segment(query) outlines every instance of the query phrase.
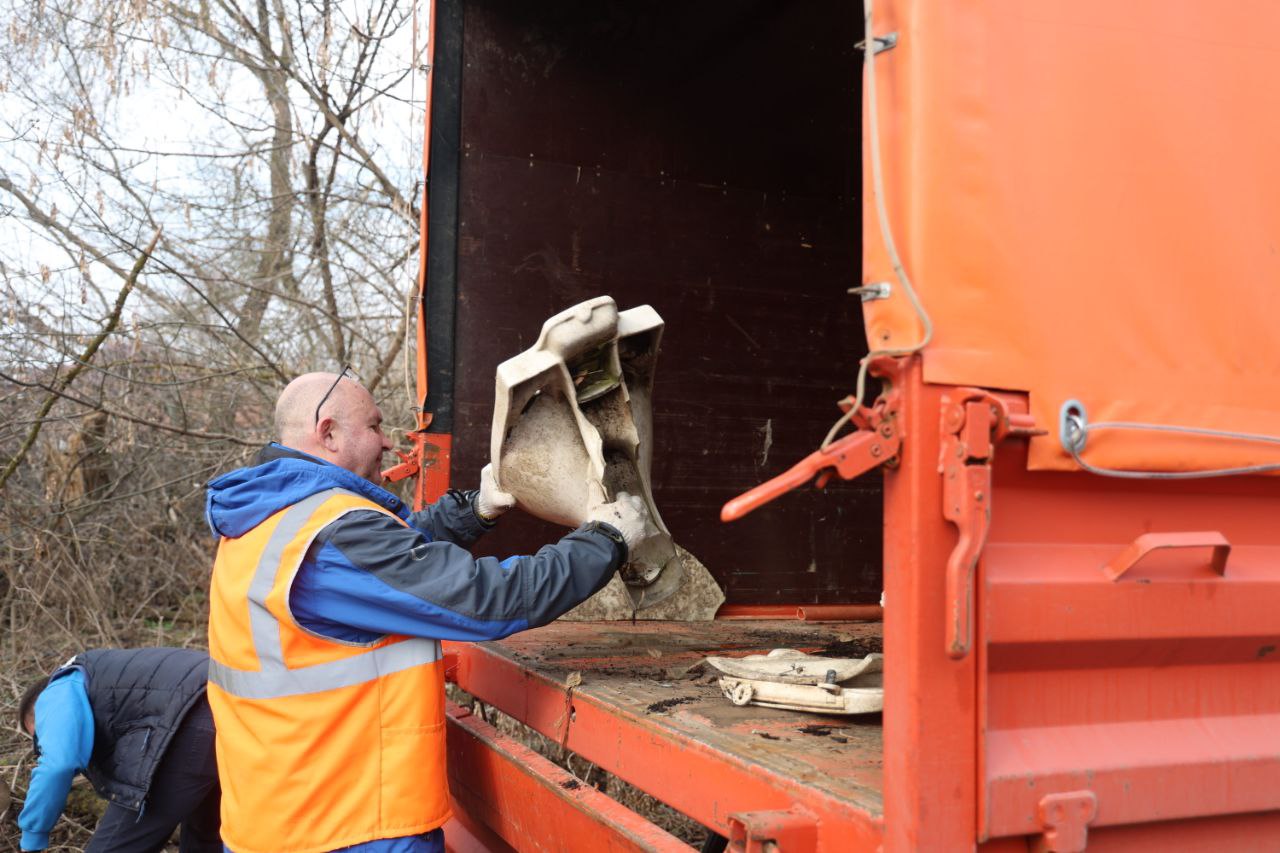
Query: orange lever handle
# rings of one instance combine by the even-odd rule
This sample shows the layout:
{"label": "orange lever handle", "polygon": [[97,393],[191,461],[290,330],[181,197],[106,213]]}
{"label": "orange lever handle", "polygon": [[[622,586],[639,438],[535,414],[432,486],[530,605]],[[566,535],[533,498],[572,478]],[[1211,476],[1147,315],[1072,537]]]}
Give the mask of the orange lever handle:
{"label": "orange lever handle", "polygon": [[805,484],[816,474],[820,474],[818,485],[822,488],[830,478],[832,469],[844,479],[853,479],[889,460],[897,451],[901,441],[890,431],[881,434],[871,430],[860,430],[849,434],[810,454],[788,470],[726,503],[721,512],[721,521],[726,522],[733,521],[786,493]]}
{"label": "orange lever handle", "polygon": [[759,485],[727,502],[722,509],[720,517],[722,522],[734,521],[776,498],[805,484],[820,470],[830,464],[824,451],[819,450],[806,457],[787,471]]}

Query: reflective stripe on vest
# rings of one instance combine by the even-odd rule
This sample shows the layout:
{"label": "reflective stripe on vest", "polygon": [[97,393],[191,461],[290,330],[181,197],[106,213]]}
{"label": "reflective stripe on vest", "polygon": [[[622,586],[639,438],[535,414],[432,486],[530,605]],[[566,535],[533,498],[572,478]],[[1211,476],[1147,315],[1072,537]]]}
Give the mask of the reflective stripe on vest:
{"label": "reflective stripe on vest", "polygon": [[316,510],[331,498],[346,493],[340,489],[331,489],[314,494],[289,508],[275,528],[262,552],[249,587],[249,618],[253,644],[260,666],[257,672],[235,669],[215,660],[210,660],[209,681],[230,694],[244,699],[270,699],[325,691],[360,684],[413,667],[433,663],[441,658],[440,643],[435,640],[413,638],[375,647],[360,655],[290,670],[284,661],[277,618],[267,609],[266,600],[273,588],[284,551],[306,524]]}

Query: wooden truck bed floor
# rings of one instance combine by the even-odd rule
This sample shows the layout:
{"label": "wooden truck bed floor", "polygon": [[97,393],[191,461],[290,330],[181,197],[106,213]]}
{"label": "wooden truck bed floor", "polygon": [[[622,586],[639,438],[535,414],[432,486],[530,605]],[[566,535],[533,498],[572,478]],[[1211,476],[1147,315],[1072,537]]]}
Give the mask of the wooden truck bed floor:
{"label": "wooden truck bed floor", "polygon": [[713,673],[697,664],[709,655],[742,656],[784,647],[836,657],[858,657],[881,650],[881,622],[750,621],[699,623],[558,622],[499,641],[479,644],[446,644],[446,654],[458,656],[449,673],[463,690],[534,728],[547,737],[662,800],[667,792],[689,816],[707,825],[723,825],[726,813],[784,809],[798,803],[811,811],[849,826],[857,834],[878,834],[882,813],[882,735],[880,714],[845,716],[812,714],[732,704],[721,693]]}

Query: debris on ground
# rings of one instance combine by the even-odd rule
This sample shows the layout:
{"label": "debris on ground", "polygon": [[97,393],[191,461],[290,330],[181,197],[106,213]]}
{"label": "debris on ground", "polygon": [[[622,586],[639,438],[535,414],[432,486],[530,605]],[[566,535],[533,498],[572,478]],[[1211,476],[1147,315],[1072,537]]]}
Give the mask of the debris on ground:
{"label": "debris on ground", "polygon": [[646,707],[646,713],[663,713],[677,706],[697,701],[697,697],[691,696],[685,696],[668,699],[655,702]]}

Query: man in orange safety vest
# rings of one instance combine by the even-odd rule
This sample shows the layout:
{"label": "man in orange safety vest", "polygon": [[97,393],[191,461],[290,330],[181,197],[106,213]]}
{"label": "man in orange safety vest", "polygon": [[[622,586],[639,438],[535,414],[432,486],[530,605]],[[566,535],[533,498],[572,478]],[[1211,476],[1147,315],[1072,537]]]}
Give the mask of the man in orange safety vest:
{"label": "man in orange safety vest", "polygon": [[489,640],[550,622],[604,586],[647,532],[640,499],[624,495],[595,509],[589,522],[531,556],[473,558],[466,550],[515,500],[497,489],[487,467],[476,492],[452,491],[417,514],[379,485],[382,456],[391,447],[373,396],[344,370],[342,374],[311,373],[297,378],[282,391],[276,407],[277,442],[265,447],[253,465],[224,474],[209,485],[206,516],[220,540],[211,585],[209,701],[216,725],[224,843],[234,853],[318,853],[342,849],[367,853],[419,853],[443,850],[442,826],[451,815],[445,767],[444,684],[440,640]]}

